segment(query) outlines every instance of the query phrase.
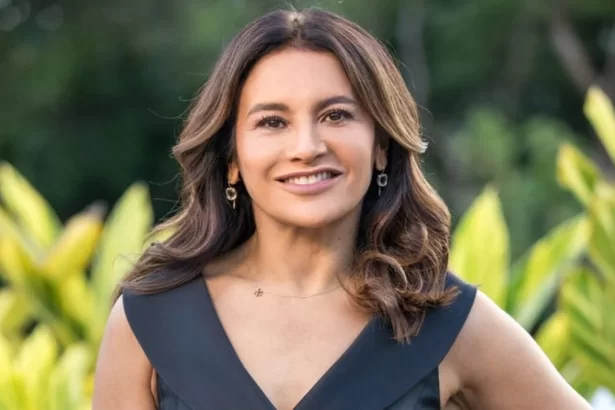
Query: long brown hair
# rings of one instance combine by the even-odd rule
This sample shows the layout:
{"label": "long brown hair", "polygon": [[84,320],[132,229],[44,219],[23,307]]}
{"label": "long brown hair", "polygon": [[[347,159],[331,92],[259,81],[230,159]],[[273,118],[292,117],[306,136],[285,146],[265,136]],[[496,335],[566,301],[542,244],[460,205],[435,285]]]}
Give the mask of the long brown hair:
{"label": "long brown hair", "polygon": [[353,271],[345,287],[358,305],[387,319],[398,342],[407,341],[418,333],[428,308],[451,303],[458,289],[444,289],[449,253],[450,218],[447,207],[425,179],[420,168],[420,155],[427,148],[421,137],[417,108],[392,57],[381,43],[356,24],[330,12],[319,9],[273,11],[250,23],[237,34],[222,53],[209,78],[194,101],[173,153],[182,170],[181,206],[177,214],[155,228],[155,232],[170,227],[174,232],[170,238],[147,249],[125,279],[119,283],[118,291],[127,290],[137,293],[156,293],[178,286],[203,274],[204,267],[215,258],[237,247],[247,240],[255,231],[250,198],[241,183],[236,184],[240,191],[235,210],[225,198],[228,165],[234,150],[233,136],[234,118],[242,85],[254,64],[268,53],[288,47],[333,53],[342,64],[358,99],[377,124],[377,139],[388,147],[388,185],[381,196],[377,195],[375,177],[363,203]]}

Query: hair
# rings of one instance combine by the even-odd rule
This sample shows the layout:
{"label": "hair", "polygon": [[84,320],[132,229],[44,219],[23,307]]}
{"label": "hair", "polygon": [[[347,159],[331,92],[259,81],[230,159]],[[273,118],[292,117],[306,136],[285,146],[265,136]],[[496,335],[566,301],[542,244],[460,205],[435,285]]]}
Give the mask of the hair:
{"label": "hair", "polygon": [[445,288],[449,254],[450,214],[445,204],[426,180],[420,168],[420,157],[427,145],[422,139],[417,107],[394,60],[384,45],[355,23],[328,11],[313,8],[304,10],[280,10],[269,13],[251,22],[236,35],[221,54],[209,78],[193,101],[182,131],[171,153],[181,166],[182,185],[178,213],[156,226],[152,234],[169,229],[173,232],[169,238],[146,249],[131,271],[119,284],[115,297],[125,290],[137,293],[157,293],[173,288],[205,274],[204,267],[213,260],[244,243],[255,231],[251,201],[241,181],[236,186],[239,193],[234,210],[225,197],[228,166],[234,154],[234,125],[239,96],[244,82],[256,62],[269,53],[288,48],[332,53],[339,59],[359,101],[375,121],[377,141],[387,147],[389,184],[380,197],[377,193],[375,175],[363,201],[353,266],[344,287],[356,304],[367,311],[384,317],[391,326],[395,339],[400,342],[408,341],[418,333],[429,308],[452,303],[459,290],[455,287]]}

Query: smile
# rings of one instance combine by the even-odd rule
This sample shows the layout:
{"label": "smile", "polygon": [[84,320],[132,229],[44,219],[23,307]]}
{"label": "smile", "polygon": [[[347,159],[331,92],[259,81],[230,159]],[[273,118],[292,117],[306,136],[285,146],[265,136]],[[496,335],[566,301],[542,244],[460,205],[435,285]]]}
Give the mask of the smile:
{"label": "smile", "polygon": [[325,192],[335,185],[341,178],[342,172],[335,169],[328,169],[313,170],[312,172],[300,172],[284,175],[276,179],[283,189],[291,193],[299,195],[316,195]]}
{"label": "smile", "polygon": [[283,182],[298,185],[309,185],[317,183],[326,180],[332,179],[334,176],[333,172],[326,171],[324,172],[319,172],[319,173],[307,176],[299,176],[291,177],[283,179]]}

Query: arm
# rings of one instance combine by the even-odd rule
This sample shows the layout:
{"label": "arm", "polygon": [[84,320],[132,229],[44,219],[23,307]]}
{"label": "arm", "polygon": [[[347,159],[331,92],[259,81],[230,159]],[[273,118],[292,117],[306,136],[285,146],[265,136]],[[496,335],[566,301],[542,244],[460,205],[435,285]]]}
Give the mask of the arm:
{"label": "arm", "polygon": [[528,333],[484,294],[478,290],[474,305],[463,328],[450,353],[451,366],[456,374],[461,386],[461,390],[454,395],[454,400],[462,403],[472,409],[497,410],[530,409],[553,410],[580,410],[591,409],[588,403],[577,393],[567,383]]}
{"label": "arm", "polygon": [[97,362],[95,378],[92,410],[156,410],[155,400],[150,387],[153,370],[147,358],[135,337],[128,323],[124,310],[122,297],[120,297],[111,311],[101,345]]}

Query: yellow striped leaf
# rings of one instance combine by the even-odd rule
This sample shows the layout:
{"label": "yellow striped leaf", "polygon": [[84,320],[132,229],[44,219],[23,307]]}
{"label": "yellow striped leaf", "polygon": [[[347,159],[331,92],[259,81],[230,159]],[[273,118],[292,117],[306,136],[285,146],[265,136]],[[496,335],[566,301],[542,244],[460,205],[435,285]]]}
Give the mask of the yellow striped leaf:
{"label": "yellow striped leaf", "polygon": [[584,107],[584,113],[591,123],[601,141],[612,160],[615,164],[615,111],[612,103],[604,92],[600,88],[593,86],[588,90]]}
{"label": "yellow striped leaf", "polygon": [[468,282],[479,286],[482,291],[501,307],[505,306],[508,275],[509,253],[509,245],[508,232],[497,193],[493,188],[487,187],[475,201],[462,218],[457,227],[453,236],[450,260],[450,268]]}
{"label": "yellow striped leaf", "polygon": [[29,183],[25,178],[14,169],[11,165],[6,162],[0,162],[0,196],[6,207],[15,217],[21,227],[27,234],[29,238],[35,242],[38,247],[45,249],[54,243],[61,228],[61,222],[53,210],[44,198]]}

